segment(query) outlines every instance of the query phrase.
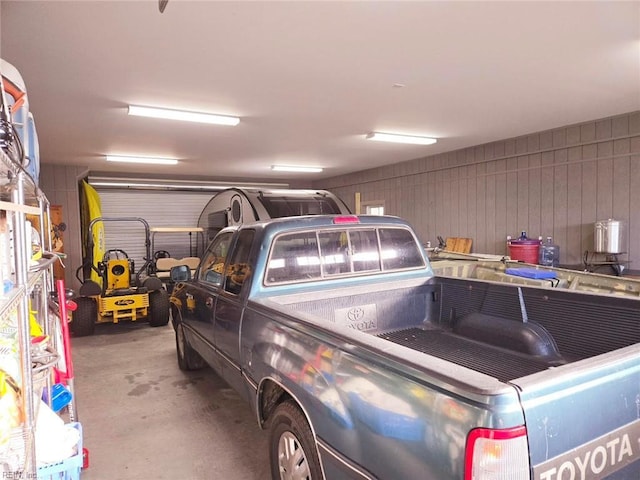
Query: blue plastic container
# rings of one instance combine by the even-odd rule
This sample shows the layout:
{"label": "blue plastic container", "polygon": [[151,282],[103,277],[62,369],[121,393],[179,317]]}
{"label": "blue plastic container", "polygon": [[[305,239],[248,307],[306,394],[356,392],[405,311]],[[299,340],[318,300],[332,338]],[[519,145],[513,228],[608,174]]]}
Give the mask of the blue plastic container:
{"label": "blue plastic container", "polygon": [[[58,383],[51,386],[51,407],[53,411],[58,412],[70,403],[72,399],[72,393],[62,384]],[[48,403],[49,396],[46,388],[43,392],[43,400]]]}
{"label": "blue plastic container", "polygon": [[512,275],[528,278],[535,279],[556,279],[556,273],[552,271],[539,270],[532,268],[506,268],[505,273]]}

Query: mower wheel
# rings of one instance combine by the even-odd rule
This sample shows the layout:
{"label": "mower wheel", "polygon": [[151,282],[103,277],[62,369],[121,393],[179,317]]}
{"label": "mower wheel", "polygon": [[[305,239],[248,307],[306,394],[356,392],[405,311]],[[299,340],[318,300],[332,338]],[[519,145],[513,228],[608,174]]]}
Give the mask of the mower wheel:
{"label": "mower wheel", "polygon": [[77,306],[76,310],[72,313],[72,321],[70,325],[70,329],[75,336],[88,336],[94,334],[95,326],[97,319],[97,305],[94,299],[86,297],[80,297],[74,301]]}
{"label": "mower wheel", "polygon": [[149,326],[156,327],[168,325],[170,304],[168,293],[164,290],[157,290],[149,293]]}
{"label": "mower wheel", "polygon": [[148,290],[149,292],[154,291],[162,289],[163,285],[162,281],[157,277],[153,276],[149,276],[143,281],[142,286]]}

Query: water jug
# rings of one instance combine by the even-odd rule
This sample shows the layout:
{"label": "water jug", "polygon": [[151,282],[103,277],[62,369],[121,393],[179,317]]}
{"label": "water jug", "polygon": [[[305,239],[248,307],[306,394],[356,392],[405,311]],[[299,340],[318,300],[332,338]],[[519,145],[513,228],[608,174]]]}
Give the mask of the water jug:
{"label": "water jug", "polygon": [[539,264],[544,266],[559,267],[559,260],[560,246],[553,244],[552,237],[548,236],[545,243],[540,246],[539,255]]}

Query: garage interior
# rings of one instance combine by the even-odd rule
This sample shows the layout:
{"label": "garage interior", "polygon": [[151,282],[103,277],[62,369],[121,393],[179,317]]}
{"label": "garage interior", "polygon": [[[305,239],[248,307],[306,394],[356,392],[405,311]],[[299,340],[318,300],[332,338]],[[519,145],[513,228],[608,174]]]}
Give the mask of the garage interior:
{"label": "garage interior", "polygon": [[[0,57],[17,68],[25,81],[37,130],[40,160],[38,184],[50,203],[62,211],[66,286],[78,290],[81,284],[75,273],[83,264],[79,183],[84,179],[100,193],[103,217],[141,216],[153,227],[194,227],[205,205],[217,192],[230,187],[327,190],[341,198],[353,213],[380,212],[408,220],[423,245],[438,246],[439,237],[472,239],[471,253],[508,256],[507,238],[526,232],[530,239],[551,237],[560,250],[560,266],[631,278],[640,275],[640,75],[640,3],[634,2],[199,2],[186,0],[106,2],[1,1],[0,6]],[[81,476],[89,479],[196,478],[269,478],[267,436],[240,397],[211,370],[185,372],[178,370],[173,328],[126,322],[100,325],[93,336],[72,339],[76,374],[75,393],[89,464]],[[211,113],[240,119],[235,127],[127,115],[131,105]],[[625,250],[615,254],[617,270],[610,265],[611,256],[594,248],[594,224],[613,219],[623,222]],[[142,254],[143,237],[126,229],[106,227],[107,246]],[[436,143],[421,145],[369,141],[374,132],[433,138]],[[111,162],[107,155],[177,159],[174,165]],[[281,172],[277,165],[321,170]]]}

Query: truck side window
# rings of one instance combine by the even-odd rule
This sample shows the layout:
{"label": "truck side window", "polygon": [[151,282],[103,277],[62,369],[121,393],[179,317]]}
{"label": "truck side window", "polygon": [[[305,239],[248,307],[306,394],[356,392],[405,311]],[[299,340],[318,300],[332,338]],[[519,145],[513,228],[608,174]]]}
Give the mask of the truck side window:
{"label": "truck side window", "polygon": [[227,268],[224,290],[233,294],[239,294],[245,281],[249,276],[250,272],[249,259],[249,255],[255,234],[255,230],[243,230],[239,234],[235,248]]}
{"label": "truck side window", "polygon": [[198,279],[202,281],[216,285],[221,285],[223,280],[224,266],[230,243],[232,239],[232,232],[228,232],[217,237],[209,247],[201,263],[201,267],[198,274]]}

